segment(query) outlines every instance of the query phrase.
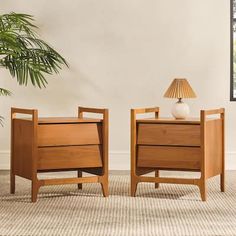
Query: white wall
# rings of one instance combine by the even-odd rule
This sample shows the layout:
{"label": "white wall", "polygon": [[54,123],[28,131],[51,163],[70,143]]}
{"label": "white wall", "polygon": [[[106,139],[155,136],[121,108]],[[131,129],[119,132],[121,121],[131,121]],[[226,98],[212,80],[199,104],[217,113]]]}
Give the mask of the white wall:
{"label": "white wall", "polygon": [[32,87],[20,87],[4,68],[0,70],[0,86],[8,88],[14,92],[14,96],[0,99],[0,114],[6,117],[5,127],[0,129],[0,167],[6,167],[9,154],[9,141],[10,137],[9,114],[11,106],[33,108],[38,108],[41,115],[46,116],[69,116],[76,115],[77,105],[105,107],[110,108],[110,161],[112,169],[129,169],[129,109],[133,107],[160,106],[162,115],[167,116],[174,100],[163,99],[163,94],[174,77],[186,77],[198,95],[197,99],[189,100],[193,115],[198,115],[200,109],[206,108],[225,107],[227,112],[226,135],[227,167],[236,169],[236,145],[235,141],[236,133],[236,103],[229,102],[230,58],[230,7],[229,0],[49,0],[0,0],[0,14],[13,11],[27,13],[34,15],[42,37],[57,49],[69,61],[70,69],[65,69],[58,75],[48,77],[48,88],[40,90]]}

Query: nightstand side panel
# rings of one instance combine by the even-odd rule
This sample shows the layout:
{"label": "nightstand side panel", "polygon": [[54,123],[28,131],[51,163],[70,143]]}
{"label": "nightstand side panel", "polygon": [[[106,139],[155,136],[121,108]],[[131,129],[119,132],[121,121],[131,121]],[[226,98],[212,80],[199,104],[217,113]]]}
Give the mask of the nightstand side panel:
{"label": "nightstand side panel", "polygon": [[222,129],[223,121],[220,119],[216,119],[214,120],[210,120],[206,122],[206,132],[205,149],[206,157],[205,155],[206,175],[207,179],[208,178],[222,173],[223,165],[222,167],[223,151],[223,144],[222,146],[223,140],[223,134]]}
{"label": "nightstand side panel", "polygon": [[19,119],[14,119],[13,122],[13,173],[17,175],[28,179],[32,179],[33,159],[33,131],[34,127],[32,121],[23,120]]}

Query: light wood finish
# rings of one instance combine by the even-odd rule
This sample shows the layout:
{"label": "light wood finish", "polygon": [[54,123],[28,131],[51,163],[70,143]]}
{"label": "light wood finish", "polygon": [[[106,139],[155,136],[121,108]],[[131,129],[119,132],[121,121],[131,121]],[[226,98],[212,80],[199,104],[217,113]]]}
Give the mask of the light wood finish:
{"label": "light wood finish", "polygon": [[200,170],[200,156],[201,152],[200,147],[186,147],[164,146],[148,146],[138,145],[137,150],[137,165],[140,167],[153,167],[163,169],[167,168],[170,169],[183,169]]}
{"label": "light wood finish", "polygon": [[108,127],[109,119],[109,114],[108,109],[90,108],[83,107],[79,107],[78,113],[78,117],[80,118],[84,118],[84,113],[96,113],[101,114],[103,115],[102,126],[102,135],[103,133],[102,140],[102,157],[103,168],[101,169],[94,169],[88,170],[90,169],[83,170],[85,171],[93,174],[97,172],[97,173],[101,173],[101,176],[99,178],[102,188],[104,198],[109,196],[108,187],[108,169],[109,165],[108,160],[108,148],[109,144],[108,141],[109,125]]}
{"label": "light wood finish", "polygon": [[220,174],[221,188],[221,192],[225,192],[225,111],[224,109],[220,112],[220,116],[222,121],[222,135],[223,137],[222,142],[221,146],[222,144],[222,161],[221,159],[222,165],[222,173]]}
{"label": "light wood finish", "polygon": [[141,123],[145,124],[146,123],[150,124],[154,123],[163,124],[196,124],[200,125],[200,121],[199,118],[193,118],[195,117],[183,119],[177,119],[170,117],[158,117],[158,119],[154,117],[152,118],[147,118],[143,119],[137,118],[136,121],[137,123]]}
{"label": "light wood finish", "polygon": [[[140,109],[132,109],[131,112],[131,196],[135,196],[138,182],[151,182],[155,183],[155,187],[159,187],[158,183],[194,184],[198,186],[200,190],[202,200],[206,201],[206,182],[208,178],[218,175],[221,175],[221,192],[225,191],[225,184],[224,139],[224,128],[225,112],[223,108],[212,110],[202,110],[200,113],[200,118],[189,118],[185,120],[168,119],[159,117],[159,108],[144,108]],[[197,179],[167,178],[160,177],[159,170],[197,171],[201,173],[201,177]],[[155,112],[155,118],[141,119],[137,119],[137,114],[145,113],[148,112]],[[147,176],[142,175],[155,171],[155,177]],[[218,115],[218,117],[208,117],[211,115]]]}
{"label": "light wood finish", "polygon": [[[86,117],[82,118],[76,117],[43,117],[39,117],[38,120],[38,124],[59,124],[64,123],[68,124],[79,123],[98,123],[103,121],[103,119],[91,118]],[[30,120],[32,119],[26,118],[22,118],[21,119],[26,120]]]}
{"label": "light wood finish", "polygon": [[[156,170],[155,173],[155,177],[160,177],[159,174],[160,174],[159,170]],[[155,188],[159,188],[159,183],[155,183]]]}
{"label": "light wood finish", "polygon": [[[30,109],[11,108],[11,187],[10,192],[15,194],[15,175],[23,177],[32,181],[32,193],[31,198],[32,202],[36,202],[39,189],[42,186],[56,184],[77,184],[78,188],[82,190],[82,183],[86,183],[97,182],[101,184],[104,197],[108,195],[108,109],[103,109],[78,107],[78,117],[60,117],[38,118],[38,110]],[[63,171],[69,171],[72,170],[77,170],[77,178],[39,180],[37,176],[38,172]],[[96,113],[103,114],[101,119],[84,117],[84,112]],[[16,113],[32,115],[32,118],[17,118]],[[82,177],[82,171],[97,175],[92,177]]]}
{"label": "light wood finish", "polygon": [[[80,178],[82,177],[82,172],[79,168],[77,171],[77,177]],[[82,183],[78,183],[77,185],[78,189],[82,189]]]}
{"label": "light wood finish", "polygon": [[66,123],[62,125],[60,124],[49,124],[39,125],[38,130],[38,146],[60,146],[77,145],[100,144],[102,143],[102,124],[100,123],[92,123],[66,124]]}
{"label": "light wood finish", "polygon": [[39,184],[40,186],[51,185],[55,185],[70,184],[87,183],[96,183],[100,182],[98,176],[91,176],[93,177],[89,177],[73,178],[63,178],[49,179],[39,180]]}
{"label": "light wood finish", "polygon": [[38,151],[39,151],[38,156],[38,170],[52,169],[83,168],[102,167],[102,153],[101,149],[102,148],[97,145],[85,145],[81,146],[76,146],[54,147],[49,147],[39,148]]}
{"label": "light wood finish", "polygon": [[200,146],[200,126],[198,125],[192,125],[178,124],[174,125],[170,124],[155,124],[157,125],[150,124],[144,123],[146,124],[139,123],[137,128],[138,130],[138,137],[137,144],[144,145],[171,145],[194,146]]}
{"label": "light wood finish", "polygon": [[[157,118],[159,117],[159,108],[157,107],[153,107],[155,108],[145,108],[135,109],[131,109],[131,196],[135,196],[136,191],[138,182],[138,177],[137,173],[143,171],[139,168],[137,168],[136,152],[137,144],[137,129],[136,116],[137,114],[148,113],[154,113],[156,119]],[[146,169],[145,172],[145,174],[153,171],[151,170]]]}
{"label": "light wood finish", "polygon": [[160,177],[154,177],[144,176],[140,176],[139,178],[139,182],[147,182],[160,183],[177,184],[184,184],[199,185],[199,179],[180,178],[176,178]]}

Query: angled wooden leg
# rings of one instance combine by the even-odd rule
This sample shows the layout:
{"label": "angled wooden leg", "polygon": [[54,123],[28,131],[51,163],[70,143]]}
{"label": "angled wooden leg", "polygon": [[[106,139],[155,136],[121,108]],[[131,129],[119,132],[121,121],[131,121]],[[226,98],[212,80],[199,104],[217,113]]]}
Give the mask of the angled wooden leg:
{"label": "angled wooden leg", "polygon": [[13,194],[15,193],[15,176],[12,172],[10,175],[10,193]]}
{"label": "angled wooden leg", "polygon": [[221,192],[225,192],[225,173],[223,170],[223,172],[220,176]]}
{"label": "angled wooden leg", "polygon": [[201,196],[202,201],[206,201],[206,180],[202,180],[199,186],[200,190]]}
{"label": "angled wooden leg", "polygon": [[[159,170],[156,170],[155,173],[155,177],[159,177]],[[155,183],[155,188],[159,188],[159,183]]]}
{"label": "angled wooden leg", "polygon": [[37,201],[37,197],[39,188],[38,181],[32,181],[32,185],[31,190],[32,191],[31,196],[31,200],[33,203]]}
{"label": "angled wooden leg", "polygon": [[138,182],[136,178],[131,177],[131,196],[134,197],[135,197],[137,188]]}
{"label": "angled wooden leg", "polygon": [[101,183],[103,195],[104,197],[108,197],[109,196],[108,185],[108,176],[104,176],[101,180]]}
{"label": "angled wooden leg", "polygon": [[[80,177],[82,177],[82,171],[80,170],[77,171],[77,175],[78,179]],[[79,183],[78,185],[77,183],[78,189],[82,189],[82,183]]]}

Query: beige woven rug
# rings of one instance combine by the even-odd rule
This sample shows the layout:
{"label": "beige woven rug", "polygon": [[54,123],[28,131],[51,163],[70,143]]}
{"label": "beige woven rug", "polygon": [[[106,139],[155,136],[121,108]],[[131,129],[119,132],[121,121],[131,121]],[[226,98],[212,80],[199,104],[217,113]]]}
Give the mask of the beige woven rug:
{"label": "beige woven rug", "polygon": [[30,182],[17,177],[17,187],[15,195],[9,195],[9,177],[8,173],[0,174],[0,236],[11,235],[17,236],[44,235],[72,235],[87,236],[99,235],[104,236],[117,235],[152,236],[156,235],[161,236],[183,235],[190,236],[205,236],[236,235],[236,172],[227,172],[227,192],[222,194],[219,190],[219,178],[214,178],[208,181],[208,201],[205,203],[200,200],[200,196],[198,188],[194,186],[174,185],[162,184],[159,190],[154,189],[154,184],[140,184],[138,188],[137,197],[133,198],[128,196],[129,186],[129,175],[110,175],[110,198],[103,198],[101,194],[101,188],[99,184],[84,184],[83,190],[77,190],[75,185],[70,185],[46,187],[41,188],[37,204],[30,203]]}

